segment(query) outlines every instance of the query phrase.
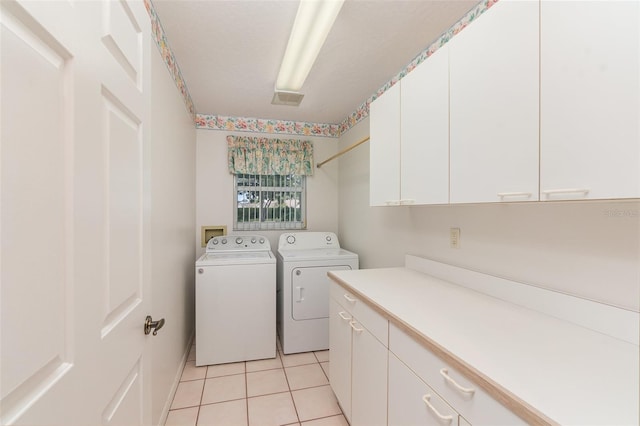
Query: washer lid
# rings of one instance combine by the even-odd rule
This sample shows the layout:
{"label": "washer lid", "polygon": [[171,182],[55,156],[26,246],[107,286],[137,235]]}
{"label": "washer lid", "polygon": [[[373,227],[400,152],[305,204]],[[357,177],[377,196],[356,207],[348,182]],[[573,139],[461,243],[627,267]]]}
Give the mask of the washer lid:
{"label": "washer lid", "polygon": [[196,266],[205,266],[228,265],[241,264],[245,265],[252,264],[263,264],[274,263],[275,259],[271,251],[246,251],[224,252],[212,252],[206,253],[199,258],[196,263]]}
{"label": "washer lid", "polygon": [[298,250],[286,250],[280,249],[278,253],[284,261],[296,261],[319,260],[334,260],[343,259],[345,260],[358,259],[358,255],[344,249],[320,249]]}

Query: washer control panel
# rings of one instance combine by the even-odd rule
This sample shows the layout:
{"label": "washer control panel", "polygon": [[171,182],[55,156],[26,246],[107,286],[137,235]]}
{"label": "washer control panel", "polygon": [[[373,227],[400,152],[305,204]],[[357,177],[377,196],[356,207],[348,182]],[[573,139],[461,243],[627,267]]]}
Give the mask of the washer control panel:
{"label": "washer control panel", "polygon": [[337,236],[331,232],[296,232],[294,233],[285,233],[281,234],[278,245],[278,249],[289,250],[302,250],[332,248],[341,248]]}
{"label": "washer control panel", "polygon": [[267,250],[271,250],[270,242],[266,237],[258,235],[228,235],[226,236],[217,236],[210,239],[207,244],[206,248],[206,252],[229,251],[240,251],[244,250],[248,251]]}

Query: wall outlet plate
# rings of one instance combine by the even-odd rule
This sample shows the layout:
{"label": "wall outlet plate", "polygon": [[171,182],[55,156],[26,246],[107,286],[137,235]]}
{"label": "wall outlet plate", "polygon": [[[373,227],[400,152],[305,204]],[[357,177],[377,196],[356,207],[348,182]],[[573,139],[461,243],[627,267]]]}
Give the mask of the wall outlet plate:
{"label": "wall outlet plate", "polygon": [[460,248],[460,228],[450,228],[450,247],[456,249]]}

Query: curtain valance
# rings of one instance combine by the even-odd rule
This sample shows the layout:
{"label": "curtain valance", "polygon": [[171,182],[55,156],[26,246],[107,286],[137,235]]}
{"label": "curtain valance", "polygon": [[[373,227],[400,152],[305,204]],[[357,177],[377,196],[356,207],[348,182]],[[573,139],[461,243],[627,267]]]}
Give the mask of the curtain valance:
{"label": "curtain valance", "polygon": [[307,141],[291,139],[280,139],[260,137],[227,136],[228,148],[228,163],[230,174],[287,175],[291,174],[300,175],[312,175],[314,166],[313,159],[313,146],[311,141]]}

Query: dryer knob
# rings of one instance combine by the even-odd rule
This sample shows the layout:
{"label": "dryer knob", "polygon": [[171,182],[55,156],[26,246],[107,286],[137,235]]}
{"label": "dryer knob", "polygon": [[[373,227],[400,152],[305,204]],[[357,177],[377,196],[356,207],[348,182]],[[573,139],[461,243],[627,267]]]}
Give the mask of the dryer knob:
{"label": "dryer knob", "polygon": [[332,240],[332,237],[329,235],[326,236],[326,241],[329,242],[333,241]]}
{"label": "dryer knob", "polygon": [[242,244],[243,240],[241,237],[237,237],[239,238],[236,238],[235,243],[238,244]]}
{"label": "dryer knob", "polygon": [[260,238],[259,242],[260,244],[264,244],[265,240],[264,238]]}
{"label": "dryer knob", "polygon": [[212,239],[212,244],[214,245],[216,245],[220,242],[216,239]]}
{"label": "dryer knob", "polygon": [[227,239],[222,239],[222,244],[227,244]]}
{"label": "dryer knob", "polygon": [[256,238],[252,238],[251,241],[252,244],[255,244],[256,242]]}
{"label": "dryer knob", "polygon": [[294,236],[293,235],[289,235],[286,239],[287,243],[290,244],[294,244],[296,240]]}
{"label": "dryer knob", "polygon": [[199,268],[198,271],[199,274],[203,274],[204,270],[203,268]]}

